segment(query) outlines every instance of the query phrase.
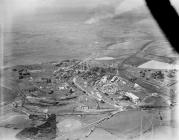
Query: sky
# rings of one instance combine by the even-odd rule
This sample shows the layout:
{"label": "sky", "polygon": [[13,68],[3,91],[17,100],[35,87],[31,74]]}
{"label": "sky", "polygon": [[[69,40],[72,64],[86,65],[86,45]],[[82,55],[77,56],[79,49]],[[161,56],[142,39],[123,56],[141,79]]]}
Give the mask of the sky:
{"label": "sky", "polygon": [[[15,17],[24,14],[32,14],[34,13],[41,8],[52,7],[62,8],[67,7],[78,7],[78,6],[90,8],[92,7],[92,8],[99,5],[114,5],[116,9],[117,12],[121,12],[135,8],[144,4],[144,0],[2,0],[0,4],[5,10],[5,14],[8,14],[8,16]],[[171,1],[175,7],[179,10],[179,0],[171,0]],[[162,2],[161,3],[162,5]]]}

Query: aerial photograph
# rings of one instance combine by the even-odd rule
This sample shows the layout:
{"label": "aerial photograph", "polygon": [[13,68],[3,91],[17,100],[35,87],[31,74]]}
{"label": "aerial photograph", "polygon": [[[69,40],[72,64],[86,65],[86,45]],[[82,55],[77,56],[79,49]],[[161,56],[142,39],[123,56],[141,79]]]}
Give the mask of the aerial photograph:
{"label": "aerial photograph", "polygon": [[[179,85],[177,77],[179,69],[179,55],[173,48],[154,18],[146,4],[145,0],[2,0],[0,3],[0,91],[0,140],[161,140],[177,140],[177,88]],[[179,0],[170,0],[171,4],[179,13]]]}

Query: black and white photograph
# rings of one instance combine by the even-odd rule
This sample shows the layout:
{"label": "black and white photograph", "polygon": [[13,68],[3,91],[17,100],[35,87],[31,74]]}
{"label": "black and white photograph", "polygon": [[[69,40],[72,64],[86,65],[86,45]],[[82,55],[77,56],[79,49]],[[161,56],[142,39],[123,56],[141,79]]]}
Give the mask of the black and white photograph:
{"label": "black and white photograph", "polygon": [[178,132],[179,116],[178,112],[179,76],[179,52],[177,49],[179,42],[179,0],[0,0],[0,140],[177,140]]}

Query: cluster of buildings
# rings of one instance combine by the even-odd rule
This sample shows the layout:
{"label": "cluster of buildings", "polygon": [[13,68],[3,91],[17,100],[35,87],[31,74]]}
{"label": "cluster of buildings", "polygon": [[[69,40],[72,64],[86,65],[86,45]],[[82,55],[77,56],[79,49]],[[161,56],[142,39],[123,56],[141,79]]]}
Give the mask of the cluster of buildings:
{"label": "cluster of buildings", "polygon": [[125,96],[129,98],[132,102],[137,103],[139,101],[139,97],[132,93],[133,92],[128,92],[132,90],[130,89],[134,89],[135,85],[133,84],[132,84],[126,80],[125,80],[122,78],[118,76],[113,76],[113,77],[109,79],[110,76],[106,75],[104,76],[100,79],[100,80],[95,83],[95,88],[104,94],[108,96],[112,96],[111,97],[116,94],[119,96]]}

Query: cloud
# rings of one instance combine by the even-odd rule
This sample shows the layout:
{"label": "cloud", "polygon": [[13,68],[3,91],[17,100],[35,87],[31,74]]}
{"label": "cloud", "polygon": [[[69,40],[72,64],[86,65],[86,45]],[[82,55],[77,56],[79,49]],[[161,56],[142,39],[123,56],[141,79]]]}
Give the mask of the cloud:
{"label": "cloud", "polygon": [[176,9],[179,14],[179,0],[171,0],[172,5],[176,8]]}
{"label": "cloud", "polygon": [[116,6],[116,13],[119,13],[117,14],[132,10],[139,7],[144,5],[145,4],[144,0],[124,0],[121,4]]}
{"label": "cloud", "polygon": [[101,20],[108,18],[110,18],[123,13],[129,11],[130,11],[136,8],[137,9],[139,7],[144,5],[144,0],[115,0],[117,1],[113,1],[110,3],[99,3],[101,4],[97,5],[95,9],[93,9],[94,13],[92,17],[85,22],[87,24],[93,24],[99,22]]}
{"label": "cloud", "polygon": [[[40,8],[47,7],[63,8],[64,7],[81,7],[92,8],[96,7],[100,5],[111,5],[115,6],[118,11],[121,11],[132,8],[136,6],[144,0],[4,0],[6,12],[8,12],[8,14],[12,14],[12,16],[17,16],[23,14],[29,13],[33,13]],[[121,2],[123,3],[121,6]]]}
{"label": "cloud", "polygon": [[[23,14],[27,13],[31,13],[35,12],[38,8],[47,7],[77,7],[81,6],[91,8],[96,7],[100,5],[114,5],[117,13],[123,12],[129,10],[130,10],[144,4],[145,2],[145,0],[1,0],[4,1],[6,10],[7,10],[15,15]],[[179,9],[179,1],[177,0],[171,0],[172,4]]]}
{"label": "cloud", "polygon": [[4,3],[5,8],[6,12],[16,15],[20,14],[24,13],[22,14],[26,13],[35,12],[36,9],[37,11],[37,7],[38,8],[49,4],[52,3],[46,0],[6,0]]}
{"label": "cloud", "polygon": [[[6,14],[2,14],[2,11],[0,16],[4,15],[5,18],[9,20],[10,19],[12,20],[17,17],[21,15],[29,14],[33,14],[42,9],[49,8],[49,7],[53,9],[67,8],[82,7],[91,8],[91,9],[100,7],[100,6],[105,8],[103,10],[101,7],[101,14],[98,10],[95,15],[86,21],[87,24],[90,24],[95,23],[101,20],[102,19],[110,17],[114,15],[115,14],[119,14],[136,8],[140,6],[145,4],[145,0],[3,0],[5,4],[1,4],[4,9],[5,13]],[[179,1],[177,0],[171,0],[172,4],[179,9]],[[103,12],[106,10],[106,7],[112,8],[112,10],[111,11],[107,9],[107,12]]]}

